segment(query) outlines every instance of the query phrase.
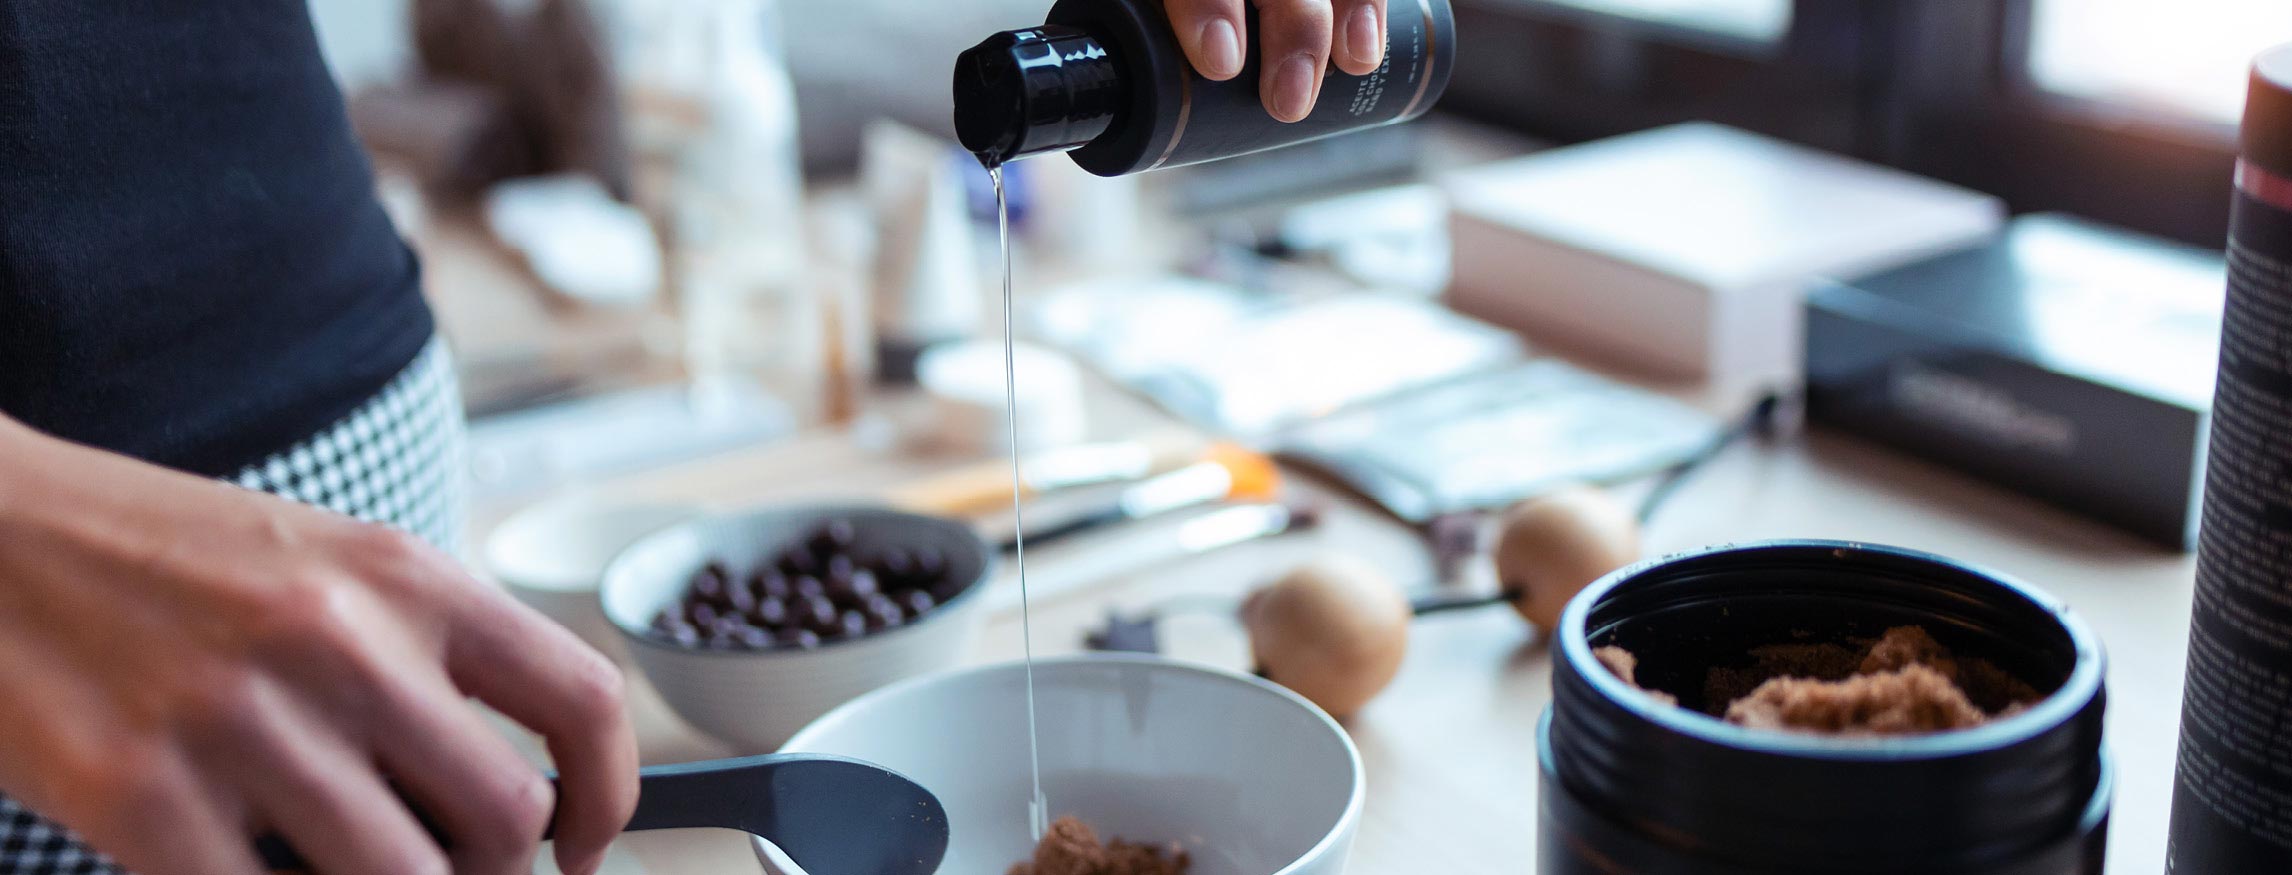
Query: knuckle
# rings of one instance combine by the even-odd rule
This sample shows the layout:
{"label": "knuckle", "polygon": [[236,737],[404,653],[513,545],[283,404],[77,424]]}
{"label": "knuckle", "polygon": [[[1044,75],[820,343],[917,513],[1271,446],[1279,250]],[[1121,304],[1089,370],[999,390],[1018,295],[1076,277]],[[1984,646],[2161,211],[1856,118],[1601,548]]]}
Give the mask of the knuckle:
{"label": "knuckle", "polygon": [[511,835],[519,847],[530,846],[538,841],[554,813],[555,803],[555,789],[550,782],[538,774],[527,771],[510,783],[506,798],[506,819],[513,828]]}
{"label": "knuckle", "polygon": [[583,646],[570,662],[569,689],[563,692],[567,703],[577,715],[592,723],[618,715],[622,709],[625,692],[625,680],[617,665],[594,651]]}
{"label": "knuckle", "polygon": [[253,668],[241,666],[213,668],[203,672],[179,696],[176,716],[183,726],[194,733],[209,737],[235,734],[257,721],[257,713],[262,704],[263,680]]}
{"label": "knuckle", "polygon": [[547,780],[519,763],[516,770],[504,770],[503,777],[493,782],[483,809],[484,822],[472,825],[477,834],[456,837],[471,851],[489,858],[514,858],[538,843],[554,811],[555,789]]}
{"label": "knuckle", "polygon": [[164,761],[158,750],[150,744],[133,743],[114,746],[99,752],[92,749],[78,749],[57,758],[56,773],[63,779],[57,783],[106,810],[120,813],[147,805],[162,792],[159,779]]}
{"label": "knuckle", "polygon": [[395,855],[397,859],[386,861],[382,867],[374,875],[395,875],[400,872],[409,875],[454,875],[451,864],[443,851],[427,840],[398,849]]}
{"label": "knuckle", "polygon": [[1327,32],[1331,26],[1334,16],[1330,0],[1283,0],[1269,5],[1285,19],[1292,33],[1307,35],[1317,32]]}
{"label": "knuckle", "polygon": [[426,542],[407,532],[382,526],[361,524],[351,537],[353,548],[368,566],[380,572],[385,581],[411,583],[426,579],[435,568],[433,551]]}
{"label": "knuckle", "polygon": [[324,652],[347,650],[355,640],[356,624],[341,587],[325,581],[321,575],[312,574],[281,587],[268,598],[260,609],[261,633],[266,643],[284,646],[300,651],[315,649]]}
{"label": "knuckle", "polygon": [[90,778],[88,790],[92,798],[104,800],[100,810],[112,823],[132,829],[142,829],[173,815],[182,795],[164,767],[164,758],[148,747],[138,752],[127,752],[116,762],[102,768]]}

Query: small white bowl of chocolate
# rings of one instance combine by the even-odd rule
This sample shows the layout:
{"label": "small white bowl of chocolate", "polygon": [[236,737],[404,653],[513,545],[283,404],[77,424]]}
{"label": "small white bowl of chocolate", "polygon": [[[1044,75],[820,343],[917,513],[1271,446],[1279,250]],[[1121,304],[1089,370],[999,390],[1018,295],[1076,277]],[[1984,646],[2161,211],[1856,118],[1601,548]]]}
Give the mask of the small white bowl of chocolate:
{"label": "small white bowl of chocolate", "polygon": [[697,518],[648,536],[623,551],[608,567],[600,593],[604,616],[620,631],[634,662],[669,706],[691,726],[745,753],[769,753],[803,725],[849,699],[892,682],[944,668],[960,659],[984,617],[979,596],[994,566],[992,549],[963,522],[872,506],[785,506]]}

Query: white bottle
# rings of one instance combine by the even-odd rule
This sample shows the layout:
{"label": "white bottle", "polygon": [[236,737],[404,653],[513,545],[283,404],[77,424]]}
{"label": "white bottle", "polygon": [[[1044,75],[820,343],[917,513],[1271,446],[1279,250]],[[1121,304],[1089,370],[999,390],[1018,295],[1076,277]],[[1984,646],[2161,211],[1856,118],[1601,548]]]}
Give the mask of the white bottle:
{"label": "white bottle", "polygon": [[809,408],[821,374],[820,311],[806,281],[800,146],[794,90],[784,60],[777,0],[673,0],[661,14],[675,16],[672,41],[700,61],[685,68],[696,75],[684,81],[703,117],[694,137],[681,148],[674,202],[687,364],[703,399],[722,386],[758,382],[799,408]]}

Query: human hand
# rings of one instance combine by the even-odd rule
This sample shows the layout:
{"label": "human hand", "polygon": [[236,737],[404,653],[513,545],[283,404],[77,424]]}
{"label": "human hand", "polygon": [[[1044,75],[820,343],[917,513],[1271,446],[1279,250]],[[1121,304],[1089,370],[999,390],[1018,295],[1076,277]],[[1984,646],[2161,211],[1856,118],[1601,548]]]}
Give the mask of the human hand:
{"label": "human hand", "polygon": [[[63,824],[140,875],[246,875],[260,871],[249,836],[274,829],[325,875],[525,875],[554,807],[557,861],[569,873],[593,872],[636,804],[636,752],[615,666],[565,631],[470,577],[451,559],[409,536],[294,503],[47,438],[0,417],[0,703],[0,789]],[[564,798],[491,727],[471,696],[544,735],[561,776]],[[425,811],[447,839],[445,850],[426,833],[399,794]]]}
{"label": "human hand", "polygon": [[[1258,6],[1261,35],[1260,101],[1275,118],[1290,123],[1305,118],[1316,102],[1327,65],[1333,60],[1338,69],[1355,76],[1371,74],[1382,64],[1386,40],[1386,0],[1245,0]],[[1202,76],[1219,81],[1231,79],[1242,70],[1247,39],[1243,0],[1165,0],[1167,13],[1192,65]]]}

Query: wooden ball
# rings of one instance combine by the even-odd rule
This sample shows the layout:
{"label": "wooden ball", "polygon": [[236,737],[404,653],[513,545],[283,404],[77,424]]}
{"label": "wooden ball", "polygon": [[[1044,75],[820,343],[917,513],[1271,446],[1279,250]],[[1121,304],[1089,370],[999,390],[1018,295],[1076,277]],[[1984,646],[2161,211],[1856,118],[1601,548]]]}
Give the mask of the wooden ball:
{"label": "wooden ball", "polygon": [[1542,630],[1554,629],[1567,602],[1593,581],[1636,560],[1639,555],[1639,526],[1629,509],[1602,491],[1585,486],[1573,486],[1520,502],[1505,512],[1493,554],[1498,581],[1502,587],[1521,591],[1512,604],[1521,616]]}
{"label": "wooden ball", "polygon": [[1404,592],[1379,570],[1354,556],[1329,556],[1304,564],[1249,597],[1243,607],[1243,618],[1260,671],[1269,679],[1305,697],[1336,717],[1353,714],[1386,686],[1397,673],[1404,655],[1412,612]]}

